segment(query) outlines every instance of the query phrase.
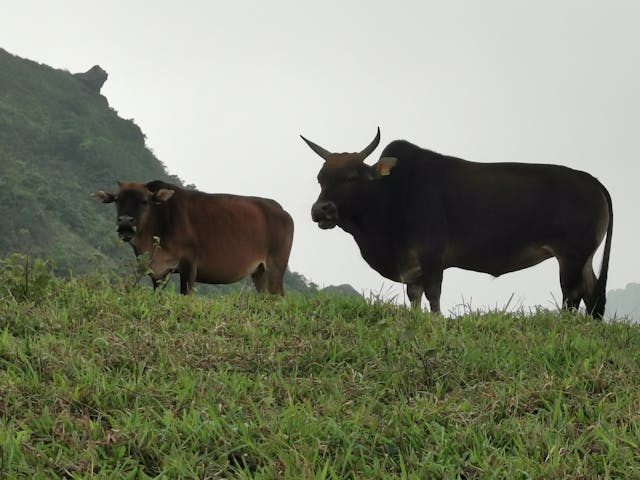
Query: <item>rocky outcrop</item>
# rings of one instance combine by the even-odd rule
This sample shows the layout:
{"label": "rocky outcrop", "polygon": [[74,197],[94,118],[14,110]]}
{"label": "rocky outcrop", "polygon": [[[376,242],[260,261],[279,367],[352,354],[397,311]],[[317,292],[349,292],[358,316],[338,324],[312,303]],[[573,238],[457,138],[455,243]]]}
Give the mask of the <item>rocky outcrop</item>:
{"label": "rocky outcrop", "polygon": [[74,74],[74,76],[80,80],[84,84],[94,93],[99,94],[102,87],[106,81],[108,77],[108,73],[97,64],[87,71],[88,72]]}

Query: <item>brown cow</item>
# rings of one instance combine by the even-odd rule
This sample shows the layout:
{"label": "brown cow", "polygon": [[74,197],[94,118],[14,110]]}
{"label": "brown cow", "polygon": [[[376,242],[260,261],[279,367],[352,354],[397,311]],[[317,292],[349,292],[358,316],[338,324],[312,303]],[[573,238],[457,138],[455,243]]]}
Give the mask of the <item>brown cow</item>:
{"label": "brown cow", "polygon": [[283,277],[286,270],[293,237],[293,221],[289,214],[276,202],[270,199],[224,194],[211,194],[184,189],[158,180],[144,184],[136,182],[118,182],[119,190],[116,194],[103,191],[96,192],[91,196],[104,203],[115,202],[117,207],[117,230],[121,239],[131,244],[136,255],[149,254],[151,275],[154,287],[171,272],[180,272],[180,292],[188,294],[195,282],[223,284],[235,282],[250,274],[258,292],[266,291],[283,296]]}

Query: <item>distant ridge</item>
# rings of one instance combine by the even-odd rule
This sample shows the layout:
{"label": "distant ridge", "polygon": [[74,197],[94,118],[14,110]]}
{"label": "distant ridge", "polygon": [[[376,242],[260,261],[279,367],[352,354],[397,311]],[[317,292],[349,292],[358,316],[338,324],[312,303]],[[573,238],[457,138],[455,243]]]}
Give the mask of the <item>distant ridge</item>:
{"label": "distant ridge", "polygon": [[610,290],[607,294],[607,306],[608,316],[616,315],[618,317],[626,316],[631,320],[637,323],[640,323],[640,283],[628,283],[624,289],[618,289]]}

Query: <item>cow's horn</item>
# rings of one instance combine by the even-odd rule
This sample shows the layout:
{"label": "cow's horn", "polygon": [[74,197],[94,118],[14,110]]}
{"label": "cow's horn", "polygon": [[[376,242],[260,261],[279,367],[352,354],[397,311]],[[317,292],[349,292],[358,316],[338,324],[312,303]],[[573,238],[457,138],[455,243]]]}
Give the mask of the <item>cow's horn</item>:
{"label": "cow's horn", "polygon": [[328,151],[322,147],[307,139],[304,136],[300,135],[300,136],[307,145],[316,153],[326,161],[331,154],[332,153]]}
{"label": "cow's horn", "polygon": [[357,158],[362,161],[364,161],[375,149],[378,145],[380,140],[380,128],[378,127],[376,136],[375,137],[371,143],[363,150],[357,154]]}

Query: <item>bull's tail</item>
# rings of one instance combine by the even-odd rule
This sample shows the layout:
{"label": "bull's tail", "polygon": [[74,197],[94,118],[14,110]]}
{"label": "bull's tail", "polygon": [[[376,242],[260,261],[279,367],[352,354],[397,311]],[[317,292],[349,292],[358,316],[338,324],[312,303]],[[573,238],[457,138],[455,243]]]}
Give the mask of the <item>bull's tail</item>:
{"label": "bull's tail", "polygon": [[612,238],[613,220],[613,214],[612,201],[609,193],[604,185],[600,184],[601,190],[607,201],[608,207],[609,220],[604,248],[600,273],[594,288],[594,305],[592,311],[590,313],[596,318],[602,319],[605,311],[606,299],[606,287]]}

